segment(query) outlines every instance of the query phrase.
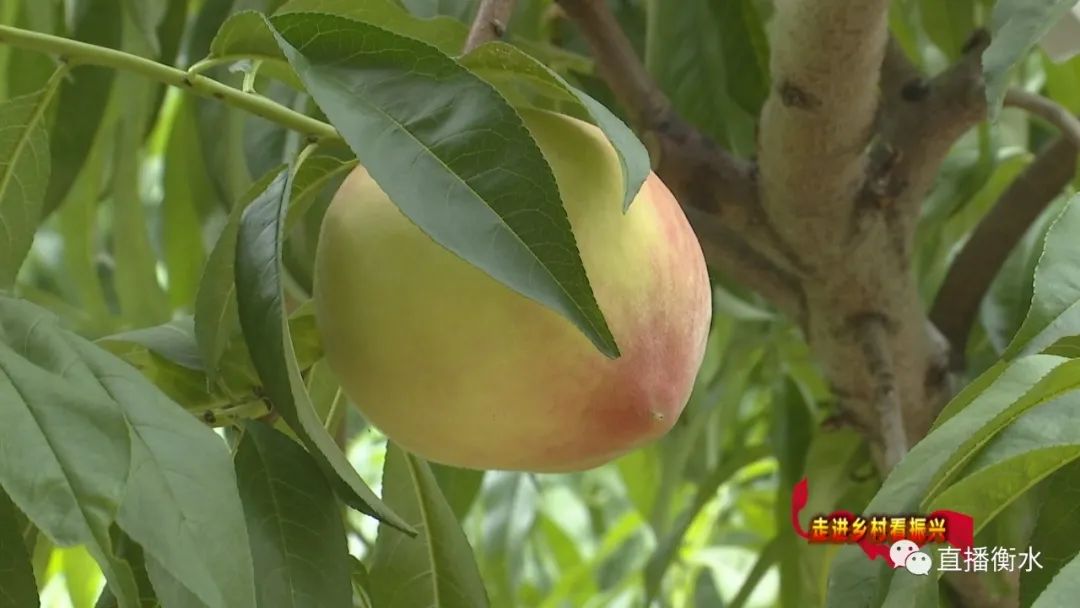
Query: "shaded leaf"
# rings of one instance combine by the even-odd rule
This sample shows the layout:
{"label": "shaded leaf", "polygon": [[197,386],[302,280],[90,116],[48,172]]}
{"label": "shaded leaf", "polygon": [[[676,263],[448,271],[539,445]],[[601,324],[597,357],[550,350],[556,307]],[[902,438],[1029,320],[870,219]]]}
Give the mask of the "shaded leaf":
{"label": "shaded leaf", "polygon": [[[1039,561],[1044,567],[1020,574],[1020,602],[1022,606],[1030,606],[1051,581],[1080,551],[1080,462],[1074,461],[1053,474],[1047,481],[1044,490],[1043,499],[1031,537],[1030,545],[1043,553]],[[1072,428],[1076,424],[1066,424]]]}
{"label": "shaded leaf", "polygon": [[1054,608],[1073,605],[1080,594],[1080,555],[1072,559],[1068,564],[1061,568],[1035,602],[1031,604],[1031,608]]}
{"label": "shaded leaf", "polygon": [[291,180],[288,172],[278,174],[244,212],[237,237],[235,256],[236,296],[241,328],[255,367],[274,408],[314,455],[323,471],[333,479],[345,502],[356,509],[410,531],[409,527],[379,500],[352,467],[325,428],[315,411],[302,381],[283,306],[281,251]]}
{"label": "shaded leaf", "polygon": [[239,326],[239,319],[237,310],[235,277],[236,245],[241,217],[247,206],[266,190],[271,183],[280,176],[286,167],[282,165],[260,178],[234,206],[218,239],[208,258],[197,293],[194,317],[194,330],[204,366],[212,382],[216,382],[219,374],[219,364],[228,346],[230,338]]}
{"label": "shaded leaf", "polygon": [[[114,79],[115,69],[79,65],[61,87],[55,121],[52,127],[49,147],[52,167],[44,204],[43,214],[48,215],[63,201],[82,168],[90,152],[106,111]],[[71,37],[79,41],[111,48],[121,48],[123,16],[122,3],[112,0],[84,0],[83,16],[77,20]]]}
{"label": "shaded leaf", "polygon": [[35,608],[39,605],[38,592],[30,559],[23,541],[22,531],[14,506],[4,492],[0,489],[0,608]]}
{"label": "shaded leaf", "polygon": [[[0,485],[22,512],[61,546],[85,544],[104,571],[114,592],[123,599],[122,606],[134,606],[137,593],[130,571],[112,553],[109,527],[116,517],[126,489],[132,448],[123,412],[117,403],[101,396],[84,354],[71,345],[74,336],[61,329],[54,315],[28,303],[0,297],[0,402],[6,405],[0,409]],[[96,347],[91,357],[109,356]]]}
{"label": "shaded leaf", "polygon": [[43,120],[59,81],[57,77],[67,73],[61,70],[44,90],[0,103],[0,124],[4,125],[0,132],[0,289],[12,286],[23,260],[29,250],[42,213],[43,200],[49,179],[50,169],[48,134]]}
{"label": "shaded leaf", "polygon": [[258,607],[263,608],[291,607],[351,608],[350,564],[344,526],[335,496],[312,457],[298,444],[265,424],[250,421],[244,428],[244,435],[237,450],[235,465],[249,532],[256,575],[260,583],[258,589]]}
{"label": "shaded leaf", "polygon": [[380,608],[413,608],[419,606],[436,606],[440,608],[484,608],[490,604],[469,544],[452,510],[445,500],[427,463],[392,444],[388,444],[383,478],[384,495],[388,504],[420,533],[411,538],[397,530],[381,525],[373,556],[369,590],[374,605]]}
{"label": "shaded leaf", "polygon": [[183,317],[165,324],[111,335],[100,339],[99,342],[125,342],[139,345],[171,362],[191,370],[203,371],[203,364],[195,337],[193,318]]}
{"label": "shaded leaf", "polygon": [[220,438],[151,385],[147,380],[124,363],[72,334],[66,338],[74,351],[85,360],[87,370],[97,382],[93,392],[120,405],[129,426],[132,465],[124,497],[117,518],[118,525],[143,549],[150,578],[160,597],[165,598],[164,580],[174,583],[212,608],[254,608],[254,581],[246,531],[227,446]]}
{"label": "shaded leaf", "polygon": [[436,241],[516,291],[555,310],[578,326],[600,351],[613,358],[619,351],[591,290],[552,170],[519,116],[493,88],[432,47],[376,27],[336,16],[300,13],[273,17],[278,43],[320,107],[340,131],[365,168],[401,211]]}

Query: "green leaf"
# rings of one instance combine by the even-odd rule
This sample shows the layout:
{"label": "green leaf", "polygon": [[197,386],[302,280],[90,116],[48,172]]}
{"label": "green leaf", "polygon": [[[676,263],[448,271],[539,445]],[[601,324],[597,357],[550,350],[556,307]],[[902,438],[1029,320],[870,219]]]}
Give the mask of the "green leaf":
{"label": "green leaf", "polygon": [[155,55],[159,54],[161,50],[161,45],[156,31],[164,19],[169,6],[169,0],[124,0],[125,7],[140,32]]}
{"label": "green leaf", "polygon": [[[112,89],[115,71],[110,68],[79,66],[71,73],[71,78],[65,81],[60,90],[55,122],[52,127],[49,147],[52,168],[44,203],[43,215],[48,215],[64,200],[88,157],[104,117]],[[79,41],[111,48],[121,47],[123,16],[121,3],[114,0],[85,0],[84,16],[76,22],[72,37]]]}
{"label": "green leaf", "polygon": [[249,422],[244,428],[244,435],[237,450],[235,465],[249,532],[256,575],[259,581],[258,608],[305,608],[313,605],[322,608],[351,608],[352,604],[349,557],[345,530],[336,498],[312,457],[299,445],[273,428],[259,422]]}
{"label": "green leaf", "polygon": [[278,178],[287,167],[282,165],[260,178],[234,206],[218,239],[208,258],[197,293],[194,317],[194,330],[204,366],[212,383],[216,383],[220,373],[219,364],[228,347],[231,336],[239,326],[236,297],[235,269],[237,236],[243,211]]}
{"label": "green leaf", "polygon": [[355,159],[347,161],[331,156],[309,156],[299,167],[293,180],[292,191],[285,226],[286,233],[290,233],[316,200],[322,189],[335,180],[343,177],[357,166]]}
{"label": "green leaf", "polygon": [[1080,232],[1080,195],[1073,198],[1050,227],[1046,237],[1043,251],[1035,271],[1033,299],[1027,316],[1003,357],[1009,359],[1043,350],[1064,337],[1080,335],[1080,269],[1075,262],[1080,256],[1080,239],[1075,238]]}
{"label": "green leaf", "polygon": [[48,135],[43,119],[63,72],[55,74],[52,82],[39,92],[0,103],[0,124],[5,125],[0,131],[0,289],[10,288],[29,249],[39,222],[50,171]]}
{"label": "green leaf", "polygon": [[[1020,597],[1022,606],[1029,606],[1051,581],[1080,551],[1080,461],[1074,461],[1055,473],[1047,480],[1043,495],[1044,498],[1031,535],[1030,545],[1043,553],[1040,558],[1043,568],[1022,573],[1020,577]],[[1066,424],[1072,428],[1076,424]]]}
{"label": "green leaf", "polygon": [[[725,59],[725,40],[716,33],[743,27],[742,23],[723,22],[719,16],[721,3],[710,0],[684,0],[680,2],[665,0],[649,0],[645,3],[648,9],[645,61],[648,69],[680,115],[718,141],[739,153],[752,153],[755,118],[728,95],[738,77],[733,76]],[[737,70],[751,71],[759,68],[756,61],[738,66]],[[746,96],[756,98],[761,92],[756,90]]]}
{"label": "green leaf", "polygon": [[[0,485],[16,505],[37,527],[62,546],[84,544],[104,570],[113,591],[124,600],[121,606],[134,606],[137,594],[130,570],[112,554],[109,526],[116,518],[125,490],[132,457],[128,426],[119,405],[101,394],[85,354],[74,347],[75,336],[61,329],[55,316],[29,303],[0,297],[0,404],[0,446],[4,446],[0,463]],[[93,358],[109,355],[96,348],[88,354]]]}
{"label": "green leaf", "polygon": [[1080,556],[1076,556],[1061,569],[1034,603],[1031,604],[1031,608],[1057,608],[1063,606],[1073,605],[1080,594]]}
{"label": "green leaf", "polygon": [[478,495],[485,475],[484,471],[459,468],[431,462],[429,465],[443,495],[457,518],[463,522]]}
{"label": "green leaf", "polygon": [[699,514],[715,496],[723,484],[727,482],[743,468],[770,455],[769,446],[759,445],[744,449],[737,453],[732,454],[713,469],[697,489],[691,503],[679,516],[677,520],[659,541],[657,547],[651,556],[645,569],[645,579],[646,595],[650,600],[658,596],[663,578],[682,545],[684,538]]}
{"label": "green leaf", "polygon": [[1034,44],[1046,34],[1076,2],[1076,0],[998,0],[994,5],[991,32],[991,43],[982,56],[983,73],[986,83],[986,94],[990,119],[995,119],[1002,106],[1004,95],[1009,84],[1011,68],[1023,59]]}
{"label": "green leaf", "polygon": [[164,196],[162,204],[163,227],[160,236],[168,279],[167,287],[171,308],[191,310],[194,304],[205,257],[202,234],[202,220],[200,210],[213,195],[213,189],[200,153],[197,123],[194,113],[194,105],[185,100],[178,104],[164,157]]}
{"label": "green leaf", "polygon": [[758,114],[768,95],[769,89],[769,51],[765,25],[753,0],[730,0],[714,4],[720,27],[721,46],[726,67],[727,93],[747,112],[754,116]]}
{"label": "green leaf", "polygon": [[244,213],[236,240],[236,295],[241,328],[255,367],[274,408],[314,455],[323,471],[334,480],[343,500],[352,507],[410,532],[411,528],[380,501],[352,467],[325,428],[315,411],[301,378],[284,310],[281,259],[283,231],[291,180],[288,171],[277,175]]}
{"label": "green leaf", "polygon": [[[878,493],[863,511],[869,513],[900,513],[918,511],[943,488],[948,486],[971,458],[999,432],[1024,412],[1049,400],[1074,387],[1080,380],[1077,370],[1080,363],[1046,355],[1035,355],[1017,360],[992,381],[987,389],[972,399],[970,403],[935,428],[907,454],[893,470]],[[871,606],[879,590],[880,562],[867,560],[858,547],[845,547],[837,556],[830,574],[828,606],[842,608]]]}
{"label": "green leaf", "polygon": [[189,317],[183,317],[162,325],[115,334],[99,339],[99,342],[121,342],[139,345],[171,362],[190,370],[203,371],[203,364],[195,338],[193,320]]}
{"label": "green leaf", "polygon": [[604,133],[615,148],[623,171],[624,185],[623,210],[628,209],[651,170],[648,153],[640,141],[626,125],[603,105],[582,91],[572,86],[555,72],[536,59],[511,45],[499,42],[491,42],[477,48],[460,59],[461,64],[496,87],[514,84],[519,80],[530,82],[557,99],[572,101],[591,117],[593,121]]}
{"label": "green leaf", "polygon": [[115,126],[114,169],[112,188],[112,252],[115,269],[113,282],[123,316],[136,326],[154,325],[168,320],[170,313],[167,297],[157,279],[157,255],[150,241],[142,195],[141,175],[143,127],[152,88],[132,74],[122,74],[118,81],[118,103],[122,98],[127,116],[118,120]]}
{"label": "green leaf", "polygon": [[[1026,412],[995,436],[991,441],[967,466],[964,476],[929,502],[929,510],[950,509],[975,517],[977,529],[987,523],[1001,510],[1047,475],[1068,464],[1080,454],[1080,428],[1071,423],[1080,402],[1080,392],[1073,391]],[[1073,366],[1072,373],[1077,374],[1080,366]]]}
{"label": "green leaf", "polygon": [[[161,604],[150,581],[146,568],[144,556],[141,548],[117,527],[114,525],[111,531],[114,544],[118,556],[130,565],[138,587],[139,608],[161,608]],[[116,598],[107,587],[98,599],[95,608],[119,608]],[[188,606],[192,608],[204,608],[199,600],[189,595],[179,597],[173,605]]]}
{"label": "green leaf", "polygon": [[272,18],[279,44],[311,94],[376,181],[403,213],[440,244],[516,291],[555,310],[578,326],[598,349],[610,357],[618,357],[618,349],[591,290],[551,168],[519,116],[493,88],[432,47],[373,26],[340,17],[314,14],[287,14]]}
{"label": "green leaf", "polygon": [[469,544],[452,510],[445,500],[427,463],[392,444],[388,444],[382,485],[387,503],[420,533],[412,538],[385,525],[381,525],[372,560],[369,591],[374,605],[380,608],[414,608],[418,606],[436,606],[440,608],[485,608],[490,604]]}
{"label": "green leaf", "polygon": [[918,6],[923,26],[930,40],[944,52],[947,57],[954,59],[961,54],[963,46],[975,30],[975,0],[950,0],[946,2],[938,2],[934,0],[918,0]]}
{"label": "green leaf", "polygon": [[427,43],[450,55],[457,55],[464,45],[468,32],[468,27],[454,19],[438,16],[426,19],[418,19],[402,8],[400,4],[393,0],[366,0],[362,3],[351,0],[291,0],[278,9],[277,15],[308,12],[332,14],[371,24]]}
{"label": "green leaf", "polygon": [[0,608],[35,608],[39,606],[38,593],[30,558],[23,541],[23,531],[18,524],[15,508],[4,491],[0,490]]}
{"label": "green leaf", "polygon": [[160,581],[174,582],[212,608],[254,608],[254,585],[248,540],[227,446],[216,434],[180,408],[129,366],[90,343],[71,335],[67,340],[97,383],[93,391],[119,405],[129,425],[131,446],[131,471],[116,522],[144,550],[149,576],[160,596],[165,597]]}
{"label": "green leaf", "polygon": [[1048,96],[1069,110],[1072,114],[1080,114],[1080,55],[1070,60],[1059,64],[1045,57],[1042,66],[1046,73],[1046,88]]}
{"label": "green leaf", "polygon": [[481,493],[481,510],[483,517],[482,553],[485,559],[485,580],[491,588],[493,596],[503,598],[503,603],[510,601],[521,581],[527,557],[520,549],[527,541],[536,523],[538,513],[539,491],[528,474],[508,471],[492,471],[487,477],[485,485]]}

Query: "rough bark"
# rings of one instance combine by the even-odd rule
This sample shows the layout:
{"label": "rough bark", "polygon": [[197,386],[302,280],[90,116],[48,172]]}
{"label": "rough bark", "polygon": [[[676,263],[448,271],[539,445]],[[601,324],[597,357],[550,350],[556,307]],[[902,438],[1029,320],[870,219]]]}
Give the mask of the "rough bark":
{"label": "rough bark", "polygon": [[[651,150],[657,171],[683,204],[711,265],[761,294],[799,324],[838,402],[840,418],[857,427],[867,439],[884,474],[922,437],[955,389],[949,363],[961,355],[978,305],[1011,248],[1076,171],[1075,133],[1080,123],[1049,101],[1030,93],[1011,92],[1007,102],[1049,120],[1063,133],[1013,184],[968,241],[943,286],[932,315],[924,309],[911,265],[914,239],[921,208],[943,161],[957,139],[987,116],[980,58],[990,39],[984,31],[975,31],[957,62],[933,78],[922,75],[888,36],[888,0],[778,0],[771,26],[771,76],[773,87],[760,115],[756,164],[735,158],[679,117],[638,58],[604,0],[556,0],[587,38],[598,68]],[[968,576],[948,579],[964,605],[1015,605],[1014,598],[991,598],[981,582]]]}

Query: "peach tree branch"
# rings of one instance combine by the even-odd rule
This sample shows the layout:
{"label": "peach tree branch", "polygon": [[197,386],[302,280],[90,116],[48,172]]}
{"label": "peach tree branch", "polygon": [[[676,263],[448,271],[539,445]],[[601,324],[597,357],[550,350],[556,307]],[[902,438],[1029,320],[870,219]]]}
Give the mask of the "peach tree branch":
{"label": "peach tree branch", "polygon": [[487,42],[500,39],[504,36],[514,9],[517,0],[482,0],[480,6],[471,26],[463,51],[466,53]]}

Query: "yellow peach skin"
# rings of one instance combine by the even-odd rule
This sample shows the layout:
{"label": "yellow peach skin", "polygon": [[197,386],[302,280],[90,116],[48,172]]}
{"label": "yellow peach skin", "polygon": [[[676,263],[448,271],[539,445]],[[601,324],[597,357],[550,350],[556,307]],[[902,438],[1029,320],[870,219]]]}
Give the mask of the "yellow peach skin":
{"label": "yellow peach skin", "polygon": [[668,432],[684,408],[703,355],[711,314],[710,288],[701,249],[675,198],[656,176],[651,174],[626,214],[622,214],[622,172],[614,149],[597,128],[572,118],[534,110],[522,110],[523,118],[552,166],[595,294],[623,356],[608,360],[567,319],[508,288],[434,242],[404,216],[362,168],[355,169],[338,191],[325,217],[316,256],[315,291],[316,312],[328,362],[341,381],[344,391],[370,422],[403,447],[429,460],[468,468],[558,472],[593,468]]}

